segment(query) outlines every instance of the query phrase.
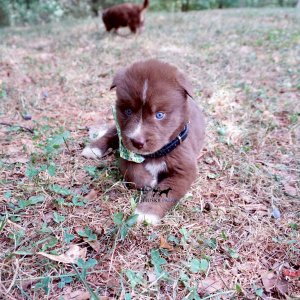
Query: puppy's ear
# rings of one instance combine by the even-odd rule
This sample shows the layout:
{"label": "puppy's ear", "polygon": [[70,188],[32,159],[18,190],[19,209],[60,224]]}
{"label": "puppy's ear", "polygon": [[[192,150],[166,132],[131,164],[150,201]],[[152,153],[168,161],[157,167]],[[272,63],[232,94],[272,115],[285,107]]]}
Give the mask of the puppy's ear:
{"label": "puppy's ear", "polygon": [[177,71],[176,77],[178,84],[179,82],[180,87],[184,89],[185,93],[192,98],[194,97],[193,93],[193,89],[192,85],[185,75],[179,71]]}
{"label": "puppy's ear", "polygon": [[119,85],[119,83],[123,80],[126,70],[125,68],[121,69],[115,74],[115,75],[113,79],[113,81],[110,87],[110,91],[111,90],[117,86]]}

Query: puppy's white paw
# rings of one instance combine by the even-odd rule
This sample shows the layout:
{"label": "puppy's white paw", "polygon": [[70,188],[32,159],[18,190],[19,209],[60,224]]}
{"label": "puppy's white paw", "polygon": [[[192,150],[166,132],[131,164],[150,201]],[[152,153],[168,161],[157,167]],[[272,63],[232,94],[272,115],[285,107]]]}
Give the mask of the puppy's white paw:
{"label": "puppy's white paw", "polygon": [[96,148],[92,148],[89,146],[88,146],[84,148],[81,154],[83,156],[87,158],[95,159],[97,158],[101,158],[103,155],[102,151],[100,149]]}
{"label": "puppy's white paw", "polygon": [[139,215],[138,216],[137,223],[141,223],[145,221],[150,224],[155,225],[159,224],[161,219],[160,218],[160,217],[154,214],[146,213],[139,211],[139,209],[136,209],[134,213]]}
{"label": "puppy's white paw", "polygon": [[97,140],[98,139],[105,135],[107,133],[108,127],[107,125],[94,125],[89,127],[89,137],[91,141]]}

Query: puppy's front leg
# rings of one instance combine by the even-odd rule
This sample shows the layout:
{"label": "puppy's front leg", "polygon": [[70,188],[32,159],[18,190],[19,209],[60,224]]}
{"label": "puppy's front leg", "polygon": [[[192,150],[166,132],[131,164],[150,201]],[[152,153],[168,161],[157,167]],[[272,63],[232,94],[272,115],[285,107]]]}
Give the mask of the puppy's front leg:
{"label": "puppy's front leg", "polygon": [[185,170],[175,170],[170,173],[173,175],[162,180],[154,190],[148,192],[142,202],[138,204],[137,208],[135,213],[139,214],[138,221],[147,221],[148,223],[155,224],[159,223],[160,219],[164,217],[171,208],[175,206],[178,201],[185,195],[193,182],[196,178],[197,171],[196,163],[188,166],[185,166]]}
{"label": "puppy's front leg", "polygon": [[89,146],[85,147],[82,152],[82,156],[86,157],[87,158],[94,158],[92,159],[100,158],[106,153],[109,148],[116,149],[118,148],[119,142],[118,136],[117,134],[117,130],[115,126],[113,126],[108,129],[103,135],[96,140],[92,142]]}

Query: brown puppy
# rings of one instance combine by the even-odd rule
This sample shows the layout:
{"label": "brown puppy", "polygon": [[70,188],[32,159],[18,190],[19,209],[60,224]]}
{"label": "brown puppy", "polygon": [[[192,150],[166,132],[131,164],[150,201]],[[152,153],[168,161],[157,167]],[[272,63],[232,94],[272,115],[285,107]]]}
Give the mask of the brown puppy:
{"label": "brown puppy", "polygon": [[[147,190],[144,199],[138,205],[136,211],[139,216],[139,220],[145,220],[155,225],[186,193],[197,176],[197,157],[203,145],[205,130],[204,118],[201,111],[191,97],[192,93],[192,88],[184,75],[174,66],[153,59],[135,63],[129,67],[120,71],[115,75],[111,88],[116,88],[117,99],[116,104],[116,121],[120,128],[121,143],[130,151],[143,156],[144,162],[138,163],[120,158],[120,168],[126,181],[134,184],[136,188]],[[101,157],[110,147],[114,148],[118,147],[119,143],[116,127],[112,127],[104,135],[83,150],[82,155],[89,158]]]}
{"label": "brown puppy", "polygon": [[129,27],[132,33],[136,33],[137,30],[142,28],[144,24],[144,14],[146,10],[149,5],[149,0],[144,0],[143,4],[141,5],[130,3],[126,3],[113,6],[103,11],[102,19],[108,32],[112,29],[116,31],[121,27]]}

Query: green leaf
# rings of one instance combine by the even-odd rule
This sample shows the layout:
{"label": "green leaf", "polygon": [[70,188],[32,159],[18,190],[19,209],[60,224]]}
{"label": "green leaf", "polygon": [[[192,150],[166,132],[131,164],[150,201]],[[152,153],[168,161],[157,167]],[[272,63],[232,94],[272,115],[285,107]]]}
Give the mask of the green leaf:
{"label": "green leaf", "polygon": [[[55,200],[56,201],[58,205],[62,206],[63,205],[67,205],[67,203],[66,203],[64,198],[61,197]],[[70,204],[69,202],[68,204]]]}
{"label": "green leaf", "polygon": [[138,218],[138,214],[133,214],[135,215],[130,216],[126,221],[127,226],[130,227],[134,226],[136,223]]}
{"label": "green leaf", "polygon": [[7,200],[8,199],[11,197],[12,193],[11,191],[6,191],[3,196],[3,198]]}
{"label": "green leaf", "polygon": [[50,233],[53,231],[51,229],[47,227],[47,223],[44,222],[42,225],[42,227],[40,231],[42,233]]}
{"label": "green leaf", "polygon": [[65,243],[69,244],[75,237],[74,235],[69,233],[66,228],[64,231],[64,239]]}
{"label": "green leaf", "polygon": [[65,132],[59,134],[48,138],[47,143],[45,149],[46,153],[51,153],[56,152],[56,150],[60,148],[60,145],[64,144],[67,139],[69,139],[70,135],[70,133],[69,131],[65,131]]}
{"label": "green leaf", "polygon": [[2,232],[3,228],[4,228],[7,221],[7,216],[3,216],[3,220],[1,217],[0,222],[0,234]]}
{"label": "green leaf", "polygon": [[208,240],[206,240],[204,241],[205,245],[206,245],[212,249],[215,250],[217,249],[217,242],[216,238],[212,238]]}
{"label": "green leaf", "polygon": [[167,263],[167,261],[163,258],[161,257],[158,249],[151,249],[151,262],[154,267],[156,274],[156,276],[160,278],[161,279],[168,279],[169,275],[168,273],[163,270],[161,266]]}
{"label": "green leaf", "polygon": [[198,293],[197,288],[198,287],[192,287],[191,290],[191,298],[189,299],[198,300],[202,300]]}
{"label": "green leaf", "polygon": [[22,200],[22,199],[18,201],[18,204],[19,208],[23,209],[24,208],[31,205],[35,205],[36,204],[44,201],[45,199],[43,195],[36,195],[38,196],[33,196],[31,197],[27,200]]}
{"label": "green leaf", "polygon": [[176,243],[174,244],[177,245],[179,244],[179,241],[175,236],[171,235],[170,235],[167,240],[170,242]]}
{"label": "green leaf", "polygon": [[78,234],[83,237],[87,237],[88,239],[88,241],[92,241],[97,240],[97,235],[94,233],[93,232],[90,228],[86,226],[84,230],[85,231],[78,231]]}
{"label": "green leaf", "polygon": [[209,266],[209,261],[205,259],[201,259],[200,262],[200,272],[203,272],[204,273],[208,270]]}
{"label": "green leaf", "polygon": [[227,251],[230,256],[235,259],[239,258],[239,254],[233,249],[232,248],[228,248]]}
{"label": "green leaf", "polygon": [[43,195],[39,195],[35,196],[31,196],[28,200],[29,204],[32,205],[36,204],[40,202],[44,202],[45,198]]}
{"label": "green leaf", "polygon": [[90,258],[89,257],[88,261],[84,261],[84,260],[80,258],[81,259],[78,259],[77,263],[78,267],[82,268],[82,274],[83,278],[85,278],[87,273],[87,269],[89,268],[93,268],[97,263],[97,260]]}
{"label": "green leaf", "polygon": [[73,193],[68,189],[66,188],[56,184],[52,184],[54,185],[50,186],[50,190],[56,193],[57,194],[65,196],[71,195]]}
{"label": "green leaf", "polygon": [[38,171],[40,172],[44,172],[43,171],[47,170],[47,165],[43,164]]}
{"label": "green leaf", "polygon": [[182,281],[184,283],[185,287],[189,287],[188,288],[190,287],[189,282],[190,279],[189,276],[182,271],[181,270],[179,278],[181,282]]}
{"label": "green leaf", "polygon": [[49,175],[52,177],[56,175],[56,166],[53,164],[52,164],[48,166],[47,170]]}
{"label": "green leaf", "polygon": [[85,263],[86,268],[92,268],[98,263],[96,259],[89,258],[87,262],[86,260],[86,265]]}
{"label": "green leaf", "polygon": [[299,229],[299,225],[296,223],[291,223],[289,224],[290,228],[291,228],[295,230],[298,230]]}
{"label": "green leaf", "polygon": [[53,219],[56,223],[60,223],[64,221],[65,219],[65,217],[61,215],[60,215],[56,212],[54,212],[53,215]]}
{"label": "green leaf", "polygon": [[37,176],[39,172],[38,171],[33,165],[28,165],[25,172],[25,176],[29,178],[29,180],[31,180],[36,176]]}
{"label": "green leaf", "polygon": [[124,295],[124,299],[127,300],[131,300],[132,299],[131,294],[127,293]]}
{"label": "green leaf", "polygon": [[35,290],[39,289],[43,289],[48,296],[49,291],[50,293],[49,284],[51,279],[49,278],[51,277],[46,277],[44,278],[40,281],[41,282],[36,283],[35,288]]}
{"label": "green leaf", "polygon": [[83,198],[79,195],[74,195],[72,199],[72,203],[76,206],[83,206],[86,204],[82,201],[78,201]]}
{"label": "green leaf", "polygon": [[93,177],[97,177],[98,173],[97,175],[98,172],[97,167],[93,166],[85,166],[84,169],[89,175]]}
{"label": "green leaf", "polygon": [[184,236],[181,239],[181,243],[185,244],[188,240],[192,233],[192,230],[188,231],[187,230],[186,228],[182,228],[178,231]]}
{"label": "green leaf", "polygon": [[257,288],[259,289],[256,289],[255,293],[258,297],[262,297],[263,295],[263,289],[261,288]]}
{"label": "green leaf", "polygon": [[204,273],[206,272],[209,266],[209,264],[208,260],[204,259],[198,260],[200,259],[195,258],[191,260],[190,265],[190,271],[193,273],[203,272]]}
{"label": "green leaf", "polygon": [[62,280],[58,283],[58,287],[61,289],[64,288],[66,284],[73,282],[73,278],[69,276],[64,276],[60,278]]}
{"label": "green leaf", "polygon": [[241,286],[238,282],[235,286],[235,288],[238,294],[239,292],[240,294],[243,293]]}
{"label": "green leaf", "polygon": [[115,213],[113,217],[113,220],[116,225],[121,225],[123,221],[124,216],[122,212],[117,212],[119,213]]}
{"label": "green leaf", "polygon": [[137,285],[142,283],[143,282],[143,278],[141,273],[139,272],[135,272],[132,270],[126,270],[126,272],[125,273],[130,282],[131,287],[134,289]]}
{"label": "green leaf", "polygon": [[131,209],[134,210],[135,210],[135,209],[137,205],[137,204],[134,197],[131,197],[130,200]]}
{"label": "green leaf", "polygon": [[225,136],[226,134],[226,128],[224,127],[220,127],[217,129],[217,133],[221,136]]}
{"label": "green leaf", "polygon": [[120,227],[120,232],[121,240],[123,241],[126,237],[128,233],[129,229],[127,225],[126,224],[122,224],[121,229]]}
{"label": "green leaf", "polygon": [[224,231],[222,229],[221,234],[221,236],[223,240],[227,240],[228,238],[228,237]]}
{"label": "green leaf", "polygon": [[190,270],[192,273],[196,273],[199,272],[200,268],[200,260],[199,260],[195,258],[191,260],[190,265]]}
{"label": "green leaf", "polygon": [[12,220],[10,221],[16,222],[20,222],[21,221],[21,217],[19,216],[17,216],[11,215],[10,219]]}
{"label": "green leaf", "polygon": [[24,208],[30,205],[28,202],[29,201],[23,200],[22,199],[18,201],[18,204],[19,208],[23,209]]}
{"label": "green leaf", "polygon": [[58,239],[55,237],[51,239],[47,244],[47,249],[55,247],[58,243]]}
{"label": "green leaf", "polygon": [[18,230],[20,231],[13,232],[8,235],[10,239],[11,237],[12,241],[13,239],[15,243],[15,246],[18,246],[20,243],[22,239],[25,235],[25,231],[23,230]]}
{"label": "green leaf", "polygon": [[163,258],[161,257],[158,249],[151,249],[151,263],[155,266],[160,266],[167,263],[167,261]]}
{"label": "green leaf", "polygon": [[34,253],[29,251],[21,250],[17,250],[19,251],[14,251],[13,254],[18,255],[26,256],[29,255],[34,255]]}
{"label": "green leaf", "polygon": [[[293,124],[296,124],[298,121],[298,115],[296,114],[292,114],[291,116],[290,114],[289,120],[290,118],[290,122]],[[299,85],[300,87],[300,84]]]}

